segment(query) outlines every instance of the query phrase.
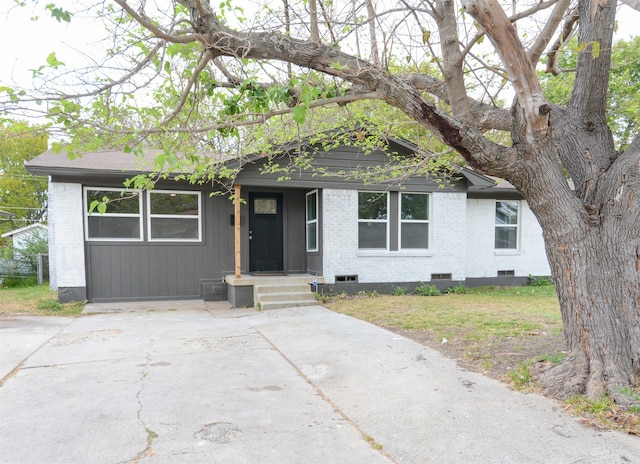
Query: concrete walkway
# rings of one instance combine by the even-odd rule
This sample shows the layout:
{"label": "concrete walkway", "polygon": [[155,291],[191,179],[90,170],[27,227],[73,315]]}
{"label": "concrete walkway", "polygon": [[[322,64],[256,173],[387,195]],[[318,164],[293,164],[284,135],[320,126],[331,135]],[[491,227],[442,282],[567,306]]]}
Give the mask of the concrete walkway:
{"label": "concrete walkway", "polygon": [[0,464],[106,463],[183,464],[216,463],[241,464],[333,463],[366,464],[387,463],[640,463],[640,438],[583,427],[557,403],[543,397],[515,392],[495,380],[461,369],[435,351],[378,327],[317,307],[266,311],[178,307],[168,304],[160,311],[130,307],[80,318],[17,317],[0,320],[2,385],[0,389]]}

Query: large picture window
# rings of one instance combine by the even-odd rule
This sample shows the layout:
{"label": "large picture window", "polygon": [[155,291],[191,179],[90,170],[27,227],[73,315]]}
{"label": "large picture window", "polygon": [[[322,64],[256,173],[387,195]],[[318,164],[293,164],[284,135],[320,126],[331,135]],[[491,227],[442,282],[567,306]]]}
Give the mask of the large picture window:
{"label": "large picture window", "polygon": [[497,201],[495,211],[495,248],[502,250],[514,250],[518,249],[518,235],[519,205],[519,201]]}
{"label": "large picture window", "polygon": [[388,192],[358,192],[358,249],[388,249]]}
{"label": "large picture window", "polygon": [[[128,191],[124,189],[106,188],[89,188],[84,188],[85,198],[86,239],[91,240],[142,240],[141,192],[137,191]],[[95,209],[91,210],[91,205],[96,201],[102,203],[107,202],[106,211],[101,213]]]}
{"label": "large picture window", "polygon": [[307,252],[313,252],[318,251],[318,191],[314,190],[306,194],[306,248]]}
{"label": "large picture window", "polygon": [[201,220],[200,207],[200,192],[169,191],[155,190],[148,192],[148,206],[149,210],[148,219],[149,241],[200,241]]}
{"label": "large picture window", "polygon": [[429,194],[401,193],[400,196],[400,249],[429,249]]}

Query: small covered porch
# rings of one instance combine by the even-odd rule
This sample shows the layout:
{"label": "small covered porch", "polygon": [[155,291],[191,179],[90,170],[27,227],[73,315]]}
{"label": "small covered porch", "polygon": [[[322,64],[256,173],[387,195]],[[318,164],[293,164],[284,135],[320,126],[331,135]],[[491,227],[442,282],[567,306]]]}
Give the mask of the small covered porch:
{"label": "small covered porch", "polygon": [[[234,274],[224,276],[227,289],[227,298],[233,307],[255,307],[262,310],[283,307],[290,307],[312,305],[316,303],[314,292],[319,284],[324,283],[324,279],[314,273],[296,271],[300,267],[287,265],[293,252],[287,250],[292,245],[296,250],[293,254],[299,255],[303,271],[305,267],[304,262],[304,192],[294,197],[289,195],[289,191],[280,192],[251,189],[244,189],[237,183],[234,187]],[[243,214],[243,202],[248,202],[245,206],[247,215]],[[242,224],[245,217],[249,219],[248,224]]]}

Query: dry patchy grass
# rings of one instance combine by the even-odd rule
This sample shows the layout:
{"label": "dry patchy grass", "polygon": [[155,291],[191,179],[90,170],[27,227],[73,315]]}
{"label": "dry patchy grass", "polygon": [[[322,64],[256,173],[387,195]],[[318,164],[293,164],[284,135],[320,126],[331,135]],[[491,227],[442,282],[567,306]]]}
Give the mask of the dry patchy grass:
{"label": "dry patchy grass", "polygon": [[0,316],[5,317],[12,315],[23,315],[27,314],[36,315],[48,315],[75,316],[79,315],[84,307],[84,303],[76,303],[60,304],[57,300],[57,292],[51,291],[47,285],[36,286],[13,288],[0,287]]}

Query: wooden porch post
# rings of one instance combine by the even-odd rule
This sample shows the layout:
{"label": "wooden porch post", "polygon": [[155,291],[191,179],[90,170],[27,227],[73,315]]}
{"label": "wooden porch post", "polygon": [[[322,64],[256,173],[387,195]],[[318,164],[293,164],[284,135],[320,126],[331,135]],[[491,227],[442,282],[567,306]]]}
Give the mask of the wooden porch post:
{"label": "wooden porch post", "polygon": [[241,204],[241,185],[234,185],[234,231],[235,271],[235,278],[241,278]]}

